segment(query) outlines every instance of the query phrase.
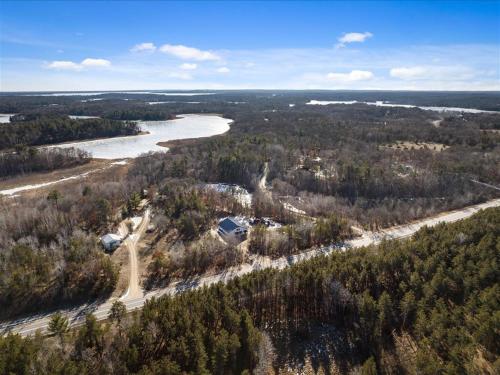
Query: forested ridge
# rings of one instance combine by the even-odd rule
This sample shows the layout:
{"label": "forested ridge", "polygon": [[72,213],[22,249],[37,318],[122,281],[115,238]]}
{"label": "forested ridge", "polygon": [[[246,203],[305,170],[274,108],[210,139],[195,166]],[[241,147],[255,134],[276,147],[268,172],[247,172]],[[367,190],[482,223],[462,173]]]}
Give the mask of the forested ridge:
{"label": "forested ridge", "polygon": [[[165,297],[149,302],[140,313],[124,317],[116,312],[109,323],[98,323],[89,315],[84,326],[70,333],[53,328],[57,340],[39,337],[23,339],[10,335],[0,339],[0,373],[103,373],[175,374],[180,373],[239,373],[244,369],[262,374],[271,367],[300,363],[307,355],[316,354],[316,365],[328,372],[333,360],[339,373],[377,373],[464,374],[497,373],[499,369],[499,261],[500,208],[486,210],[458,223],[422,229],[409,240],[384,242],[379,246],[337,253],[298,264],[282,271],[268,270],[248,275],[227,284],[185,293],[176,297]],[[403,349],[412,352],[404,355],[397,348],[397,338],[403,335],[411,336],[412,346]],[[315,345],[318,326],[328,338],[326,346]],[[306,352],[297,351],[293,348],[303,341],[312,344]]]}

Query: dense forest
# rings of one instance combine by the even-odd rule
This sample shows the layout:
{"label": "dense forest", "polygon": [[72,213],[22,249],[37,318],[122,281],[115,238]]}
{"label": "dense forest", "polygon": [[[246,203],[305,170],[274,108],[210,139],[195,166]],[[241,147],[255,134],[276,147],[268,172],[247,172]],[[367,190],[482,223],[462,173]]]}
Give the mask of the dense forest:
{"label": "dense forest", "polygon": [[248,373],[265,374],[270,370],[303,365],[311,356],[316,370],[343,373],[495,374],[499,371],[498,321],[499,317],[499,247],[500,209],[489,209],[461,222],[422,229],[409,240],[384,242],[379,246],[337,253],[298,264],[282,271],[268,270],[255,273],[229,283],[148,302],[140,313],[126,316],[119,302],[114,305],[109,322],[99,323],[90,314],[82,327],[69,332],[63,318],[56,315],[49,326],[54,338],[33,337],[23,339],[13,334],[0,339],[0,373],[28,374],[34,372],[44,374],[129,373],[152,374]]}
{"label": "dense forest", "polygon": [[[436,106],[470,108],[475,108],[483,110],[500,111],[497,92],[453,92],[383,91],[375,90],[371,91],[329,90],[318,91],[309,90],[217,90],[208,92],[191,92],[189,97],[166,92],[105,92],[94,95],[82,95],[60,96],[35,93],[20,95],[14,95],[7,93],[0,93],[0,113],[18,113],[31,110],[56,111],[63,113],[102,116],[110,108],[145,107],[144,103],[155,102],[169,102],[160,106],[164,108],[173,108],[179,105],[190,105],[196,108],[196,102],[206,103],[212,105],[224,105],[228,108],[243,104],[253,104],[286,107],[290,104],[303,104],[312,100],[373,102],[380,101],[421,106]],[[87,107],[97,111],[93,113],[82,113],[64,112],[69,108],[79,108],[85,112]]]}
{"label": "dense forest", "polygon": [[28,174],[34,172],[43,172],[72,167],[84,164],[90,162],[90,156],[87,152],[73,148],[49,148],[41,149],[32,147],[18,146],[14,152],[0,153],[0,177],[9,177],[22,174]]}
{"label": "dense forest", "polygon": [[71,141],[109,137],[135,135],[139,133],[139,128],[137,124],[133,122],[126,122],[103,119],[92,119],[76,120],[65,117],[49,116],[15,116],[14,121],[0,126],[0,150],[5,149],[10,149],[20,145],[33,146],[66,142]]}
{"label": "dense forest", "polygon": [[[268,180],[271,184],[274,202],[290,201],[311,216],[326,215],[330,212],[340,212],[369,228],[385,227],[482,201],[497,196],[498,192],[477,184],[474,180],[500,185],[500,148],[500,135],[494,130],[500,122],[500,114],[468,114],[440,117],[434,113],[414,108],[382,108],[363,105],[340,105],[329,107],[298,106],[279,110],[255,109],[254,104],[237,106],[226,110],[225,116],[236,120],[227,135],[194,142],[180,142],[165,155],[150,155],[138,159],[130,173],[135,179],[138,175],[147,184],[159,184],[166,178],[189,178],[201,181],[236,183],[253,190],[263,171],[263,164],[270,163]],[[432,121],[440,121],[438,128]]]}

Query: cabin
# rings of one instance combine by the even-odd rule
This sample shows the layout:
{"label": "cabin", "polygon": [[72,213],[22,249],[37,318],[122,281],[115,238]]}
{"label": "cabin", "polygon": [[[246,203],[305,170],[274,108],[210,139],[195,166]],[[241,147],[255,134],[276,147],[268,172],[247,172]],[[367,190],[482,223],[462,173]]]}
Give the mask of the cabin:
{"label": "cabin", "polygon": [[233,238],[239,240],[243,240],[246,238],[248,229],[246,224],[234,217],[228,217],[223,219],[219,223],[218,228],[218,232],[222,237],[229,238]]}
{"label": "cabin", "polygon": [[101,238],[101,242],[103,246],[106,251],[112,251],[119,247],[122,241],[122,239],[119,235],[110,233],[105,235]]}

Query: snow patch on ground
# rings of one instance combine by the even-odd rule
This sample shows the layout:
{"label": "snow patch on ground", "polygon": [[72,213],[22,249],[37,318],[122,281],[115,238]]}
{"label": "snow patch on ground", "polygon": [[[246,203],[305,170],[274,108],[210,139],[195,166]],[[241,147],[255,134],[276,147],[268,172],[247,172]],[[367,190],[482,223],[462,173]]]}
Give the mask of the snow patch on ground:
{"label": "snow patch on ground", "polygon": [[305,215],[306,213],[305,211],[298,209],[289,203],[288,202],[284,202],[283,205],[284,208],[289,211],[298,214]]}
{"label": "snow patch on ground", "polygon": [[127,165],[128,163],[128,161],[126,160],[119,160],[121,161],[116,161],[111,163],[111,165]]}
{"label": "snow patch on ground", "polygon": [[129,220],[132,222],[133,230],[135,231],[142,221],[142,217],[133,217]]}
{"label": "snow patch on ground", "polygon": [[8,123],[12,122],[10,121],[10,117],[16,115],[14,114],[0,114],[0,123]]}
{"label": "snow patch on ground", "polygon": [[250,207],[252,202],[252,194],[250,193],[244,188],[238,185],[234,185],[221,183],[217,183],[215,184],[209,184],[205,185],[207,188],[212,189],[218,192],[222,193],[226,193],[232,195],[242,206],[246,207]]}

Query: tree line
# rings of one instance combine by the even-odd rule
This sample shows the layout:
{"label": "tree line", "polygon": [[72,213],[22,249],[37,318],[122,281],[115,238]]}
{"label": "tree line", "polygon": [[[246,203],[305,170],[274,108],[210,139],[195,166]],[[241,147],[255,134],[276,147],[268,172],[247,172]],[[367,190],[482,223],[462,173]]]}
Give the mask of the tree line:
{"label": "tree line", "polygon": [[47,148],[41,149],[32,147],[18,146],[14,152],[8,152],[0,153],[0,177],[8,177],[23,174],[52,171],[57,169],[68,168],[88,163],[90,160],[90,155],[85,151],[73,148]]}
{"label": "tree line", "polygon": [[0,149],[10,149],[20,145],[33,146],[66,142],[71,141],[109,137],[132,135],[138,134],[140,130],[137,124],[133,122],[124,122],[98,118],[94,119],[74,120],[66,117],[48,116],[39,116],[32,120],[16,121],[11,123],[3,124],[0,128]]}

